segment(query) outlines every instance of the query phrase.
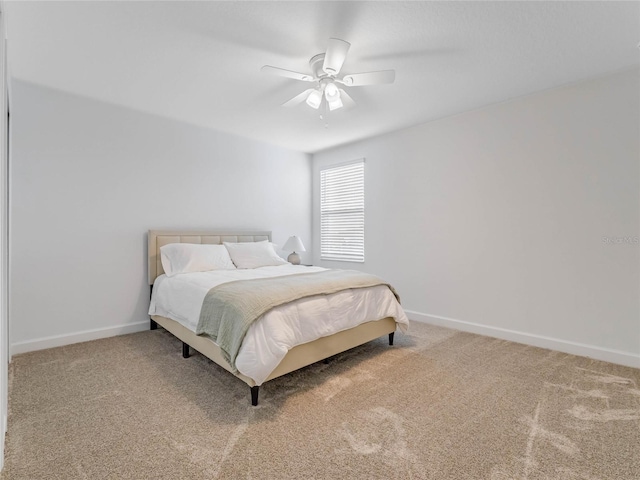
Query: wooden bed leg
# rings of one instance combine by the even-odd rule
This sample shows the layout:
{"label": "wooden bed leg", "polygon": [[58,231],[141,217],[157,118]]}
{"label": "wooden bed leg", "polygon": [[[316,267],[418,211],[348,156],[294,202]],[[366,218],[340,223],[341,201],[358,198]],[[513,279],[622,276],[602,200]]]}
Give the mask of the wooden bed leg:
{"label": "wooden bed leg", "polygon": [[396,332],[392,332],[390,333],[389,334],[389,345],[392,346],[394,341],[394,333]]}
{"label": "wooden bed leg", "polygon": [[189,347],[189,345],[184,342],[182,342],[182,354],[183,358],[189,358],[190,354]]}
{"label": "wooden bed leg", "polygon": [[150,330],[156,330],[158,328],[158,324],[154,320],[150,319]]}
{"label": "wooden bed leg", "polygon": [[251,393],[251,400],[252,406],[258,406],[258,402],[259,386],[252,386],[254,387],[250,387]]}

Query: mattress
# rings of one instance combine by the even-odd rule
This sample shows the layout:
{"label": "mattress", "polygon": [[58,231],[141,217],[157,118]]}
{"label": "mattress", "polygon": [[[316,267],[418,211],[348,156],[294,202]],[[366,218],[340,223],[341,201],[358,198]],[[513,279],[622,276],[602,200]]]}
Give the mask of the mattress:
{"label": "mattress", "polygon": [[[391,291],[385,285],[367,288],[347,290],[333,294],[309,297],[272,309],[252,324],[244,339],[236,360],[236,367],[238,371],[254,380],[257,385],[261,385],[291,348],[356,326],[366,322],[393,316],[402,332],[406,330],[409,324],[407,317]],[[208,291],[217,285],[232,281],[323,271],[323,267],[313,267],[287,264],[253,269],[222,270],[183,274],[170,277],[161,274],[155,281],[148,314],[162,316],[174,320],[195,333],[203,300]]]}

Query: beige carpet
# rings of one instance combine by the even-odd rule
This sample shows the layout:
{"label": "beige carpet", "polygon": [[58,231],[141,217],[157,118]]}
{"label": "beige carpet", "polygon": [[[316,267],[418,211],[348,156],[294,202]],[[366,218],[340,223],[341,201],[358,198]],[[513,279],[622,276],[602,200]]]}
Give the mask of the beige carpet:
{"label": "beige carpet", "polygon": [[485,479],[640,480],[640,370],[628,368],[485,337],[414,323],[409,335],[396,334],[396,345],[390,348],[384,338],[333,358],[329,364],[318,363],[262,386],[259,407],[251,407],[248,386],[198,354],[182,360],[180,343],[162,329],[15,356],[10,369],[10,410],[3,479]]}

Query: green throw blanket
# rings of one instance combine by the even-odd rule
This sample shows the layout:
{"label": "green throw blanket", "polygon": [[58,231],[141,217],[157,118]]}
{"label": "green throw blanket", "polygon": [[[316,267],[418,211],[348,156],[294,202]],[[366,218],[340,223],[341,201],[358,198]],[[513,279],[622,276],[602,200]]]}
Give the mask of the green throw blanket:
{"label": "green throw blanket", "polygon": [[318,295],[326,295],[349,289],[363,288],[386,284],[400,302],[399,297],[393,287],[376,276],[352,270],[326,270],[318,272],[229,282],[213,287],[204,298],[196,333],[209,335],[220,346],[224,357],[236,372],[235,361],[243,340],[251,324],[261,316],[275,307],[303,298]]}

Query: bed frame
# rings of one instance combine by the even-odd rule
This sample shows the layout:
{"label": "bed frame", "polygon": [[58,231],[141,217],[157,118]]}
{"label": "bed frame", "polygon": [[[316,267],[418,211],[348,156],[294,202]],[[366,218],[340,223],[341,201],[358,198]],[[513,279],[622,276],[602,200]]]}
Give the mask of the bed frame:
{"label": "bed frame", "polygon": [[[304,367],[388,334],[389,344],[393,346],[393,340],[396,324],[393,318],[388,317],[375,321],[367,322],[356,327],[297,346],[291,349],[266,380],[270,380]],[[219,232],[195,231],[169,231],[149,230],[148,235],[148,280],[152,290],[155,278],[164,273],[160,257],[160,248],[164,245],[172,243],[217,244],[224,242],[253,242],[267,240],[271,241],[271,231]],[[182,354],[184,358],[189,358],[190,346],[246,383],[250,388],[252,405],[257,406],[259,389],[254,380],[240,373],[234,373],[228,362],[223,358],[220,347],[208,336],[197,335],[179,323],[166,317],[151,315],[150,320],[150,327],[153,331],[159,325],[182,341]]]}

